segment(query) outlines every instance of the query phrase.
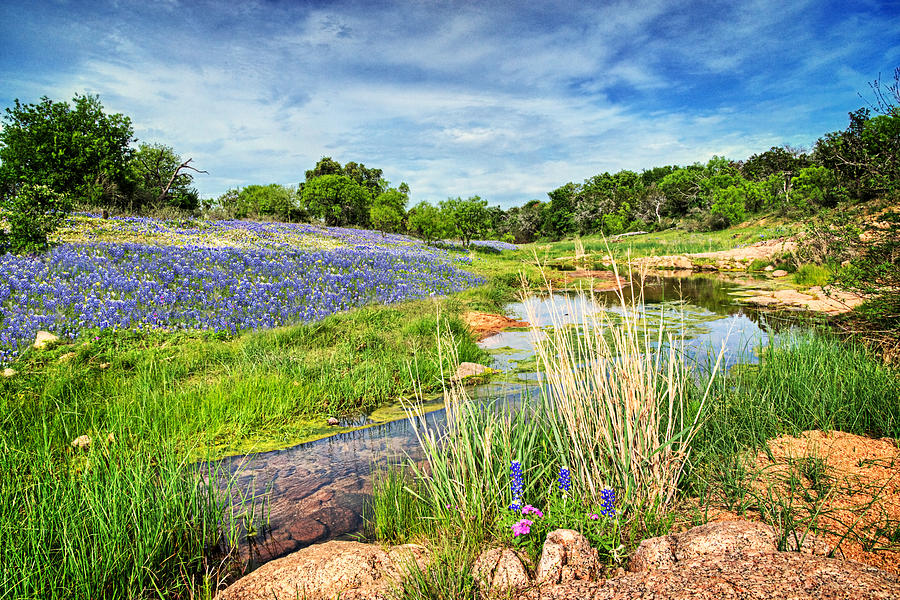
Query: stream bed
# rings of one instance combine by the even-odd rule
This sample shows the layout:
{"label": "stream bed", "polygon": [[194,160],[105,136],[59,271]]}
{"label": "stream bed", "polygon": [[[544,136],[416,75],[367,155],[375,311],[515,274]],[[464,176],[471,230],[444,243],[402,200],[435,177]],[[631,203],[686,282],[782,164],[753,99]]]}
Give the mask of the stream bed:
{"label": "stream bed", "polygon": [[[222,459],[208,467],[231,479],[232,514],[242,528],[239,555],[247,570],[316,542],[361,534],[371,495],[373,467],[406,458],[421,460],[422,456],[414,428],[406,418],[374,424],[365,416],[344,424],[365,427],[281,450]],[[643,315],[650,327],[661,312],[682,326],[685,354],[701,367],[725,345],[723,368],[757,361],[758,348],[769,343],[778,332],[797,323],[794,319],[784,319],[740,305],[736,300],[747,292],[744,285],[712,277],[695,276],[687,278],[649,278],[643,283]],[[514,403],[535,386],[532,334],[529,330],[506,330],[479,343],[493,355],[492,367],[504,373],[487,384],[466,387],[470,397],[482,400],[502,398]],[[570,323],[578,321],[580,311],[622,311],[619,301],[614,293],[601,293],[585,305],[567,303],[566,295],[529,298],[540,327],[549,326],[551,310],[574,306],[572,313],[561,315]],[[440,427],[446,417],[439,401],[434,401],[423,419],[430,428]],[[527,320],[526,304],[520,302],[507,306],[507,315]],[[256,500],[252,513],[245,508],[251,497]]]}

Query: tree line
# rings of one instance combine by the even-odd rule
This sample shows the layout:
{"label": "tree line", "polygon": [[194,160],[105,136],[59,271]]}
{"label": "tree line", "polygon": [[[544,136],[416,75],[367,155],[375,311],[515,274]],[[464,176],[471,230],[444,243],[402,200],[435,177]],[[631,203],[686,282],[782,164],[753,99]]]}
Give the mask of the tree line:
{"label": "tree line", "polygon": [[413,234],[429,242],[456,237],[466,246],[478,236],[521,243],[601,233],[611,235],[631,231],[664,229],[679,223],[696,230],[714,230],[734,225],[765,211],[801,217],[844,202],[897,195],[900,181],[900,71],[896,69],[893,84],[873,83],[874,101],[851,113],[847,129],[824,134],[809,151],[782,145],[738,161],[716,156],[705,163],[596,174],[579,183],[569,182],[549,192],[547,200],[534,199],[506,211],[477,196],[450,198],[435,205],[423,201],[408,209],[411,188],[404,182],[393,188],[381,169],[354,162],[342,163],[323,156],[296,186],[254,185],[229,190],[216,199],[201,200],[192,184],[195,173],[204,173],[165,144],[136,143],[128,116],[105,113],[97,96],[76,95],[71,104],[43,98],[36,104],[16,103],[6,111],[0,137],[0,211],[6,223],[0,243],[13,250],[30,250],[46,245],[47,235],[74,206],[126,212],[190,211],[225,218],[263,218],[299,222],[316,219],[330,226],[350,226]]}

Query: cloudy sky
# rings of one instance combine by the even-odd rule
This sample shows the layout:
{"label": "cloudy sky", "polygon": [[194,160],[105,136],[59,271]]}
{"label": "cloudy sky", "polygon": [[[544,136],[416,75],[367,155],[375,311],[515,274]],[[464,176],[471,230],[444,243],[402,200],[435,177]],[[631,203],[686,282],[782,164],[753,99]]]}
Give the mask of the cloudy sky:
{"label": "cloudy sky", "polygon": [[169,144],[208,172],[194,180],[203,197],[217,196],[229,187],[275,182],[294,186],[322,155],[381,168],[392,183],[409,182],[414,202],[475,194],[506,207],[539,197],[568,181],[580,181],[597,173],[708,160],[714,153],[738,160],[777,144],[808,146],[821,134],[846,127],[847,112],[863,105],[868,82],[900,65],[900,2],[752,0],[720,2],[518,2],[340,1],[336,2],[164,0],[123,1],[5,0],[0,7],[0,106],[37,101],[43,94],[60,101],[79,93],[99,94],[106,110],[131,116],[139,140]]}

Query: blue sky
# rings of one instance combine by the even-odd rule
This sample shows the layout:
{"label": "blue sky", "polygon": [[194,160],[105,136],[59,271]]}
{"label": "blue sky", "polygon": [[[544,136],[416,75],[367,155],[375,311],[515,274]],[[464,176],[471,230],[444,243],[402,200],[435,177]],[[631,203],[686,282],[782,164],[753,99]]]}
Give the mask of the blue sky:
{"label": "blue sky", "polygon": [[166,143],[210,173],[194,180],[203,197],[217,196],[228,188],[255,183],[297,184],[322,155],[382,168],[390,182],[409,182],[413,202],[476,194],[506,208],[539,197],[568,181],[580,181],[600,172],[707,161],[714,154],[740,159],[782,143],[809,147],[821,134],[846,127],[848,112],[862,106],[868,82],[900,65],[900,2],[789,2],[768,0],[733,2],[398,2],[188,1],[6,1],[0,7],[0,106],[10,106],[14,98],[33,103],[44,95],[61,101],[81,92],[99,94],[106,110],[130,115],[139,140]]}

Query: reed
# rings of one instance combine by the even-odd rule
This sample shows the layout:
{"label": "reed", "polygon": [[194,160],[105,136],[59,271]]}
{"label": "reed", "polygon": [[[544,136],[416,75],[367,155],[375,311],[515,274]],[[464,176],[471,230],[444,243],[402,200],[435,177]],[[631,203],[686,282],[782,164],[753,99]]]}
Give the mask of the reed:
{"label": "reed", "polygon": [[721,363],[724,347],[719,352],[698,397],[694,375],[685,363],[683,343],[661,312],[656,330],[646,327],[642,299],[632,294],[629,299],[620,289],[615,321],[608,311],[585,310],[589,298],[582,294],[574,302],[567,296],[564,312],[578,315],[577,335],[572,335],[555,303],[550,312],[551,329],[547,335],[538,335],[538,315],[530,309],[528,319],[534,329],[540,379],[547,398],[549,427],[565,465],[573,471],[573,484],[583,497],[600,503],[602,490],[611,487],[621,491],[625,504],[663,511],[671,504],[690,456],[692,443],[703,422],[710,390]]}

